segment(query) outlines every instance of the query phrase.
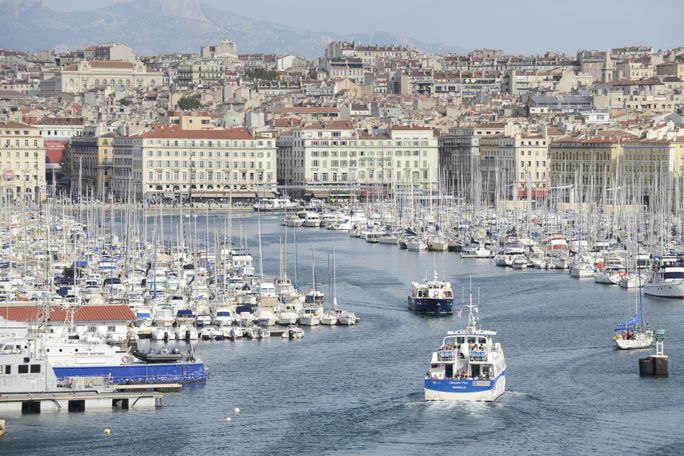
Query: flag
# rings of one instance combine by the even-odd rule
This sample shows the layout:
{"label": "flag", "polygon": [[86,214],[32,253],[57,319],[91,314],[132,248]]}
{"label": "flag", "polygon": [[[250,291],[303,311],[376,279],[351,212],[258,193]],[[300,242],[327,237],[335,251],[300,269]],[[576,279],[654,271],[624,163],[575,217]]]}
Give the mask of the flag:
{"label": "flag", "polygon": [[479,313],[478,307],[473,307],[473,309],[475,312],[476,313],[480,314]]}
{"label": "flag", "polygon": [[462,313],[463,311],[462,307],[458,312],[457,316],[459,317],[457,318],[462,318]]}

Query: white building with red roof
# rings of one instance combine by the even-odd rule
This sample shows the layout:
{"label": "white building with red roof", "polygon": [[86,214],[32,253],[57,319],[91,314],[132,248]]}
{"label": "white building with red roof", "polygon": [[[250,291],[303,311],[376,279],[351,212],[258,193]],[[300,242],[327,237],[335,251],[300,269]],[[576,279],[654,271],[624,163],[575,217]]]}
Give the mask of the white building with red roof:
{"label": "white building with red roof", "polygon": [[[121,343],[126,340],[129,324],[136,320],[135,314],[126,305],[90,305],[68,310],[59,306],[51,306],[47,320],[51,332],[57,333],[64,331],[73,336],[83,337],[87,334],[92,334],[100,336],[111,342]],[[0,321],[0,335],[11,336],[8,331],[16,335],[20,324],[27,328],[41,326],[46,319],[41,305],[22,305],[18,306],[0,306],[0,316],[4,321]]]}

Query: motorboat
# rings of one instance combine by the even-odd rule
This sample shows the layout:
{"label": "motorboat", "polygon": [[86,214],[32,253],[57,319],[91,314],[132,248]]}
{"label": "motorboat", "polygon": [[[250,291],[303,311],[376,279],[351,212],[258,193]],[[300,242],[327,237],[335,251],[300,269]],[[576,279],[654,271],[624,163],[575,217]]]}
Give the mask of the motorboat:
{"label": "motorboat", "polygon": [[454,298],[453,291],[449,282],[439,280],[437,272],[435,270],[432,281],[428,281],[427,278],[422,282],[412,282],[411,289],[408,299],[408,309],[416,313],[426,314],[441,315],[451,314]]}
{"label": "motorboat", "polygon": [[645,294],[653,296],[671,298],[684,298],[684,264],[676,257],[664,257],[654,261],[652,272],[648,280],[644,283],[643,288]]}

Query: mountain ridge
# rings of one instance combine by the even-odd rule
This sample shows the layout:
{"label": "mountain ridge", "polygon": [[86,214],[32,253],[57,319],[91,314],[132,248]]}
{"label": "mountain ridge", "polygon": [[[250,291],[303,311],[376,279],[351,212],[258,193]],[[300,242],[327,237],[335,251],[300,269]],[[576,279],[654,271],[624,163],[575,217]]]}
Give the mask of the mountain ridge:
{"label": "mountain ridge", "polygon": [[105,42],[123,42],[128,44],[139,54],[155,54],[179,52],[198,52],[201,45],[217,43],[226,38],[233,40],[241,53],[257,53],[294,54],[310,58],[321,57],[328,42],[341,40],[362,42],[366,44],[400,44],[416,48],[426,53],[467,52],[461,48],[440,43],[429,43],[406,36],[380,31],[344,35],[300,29],[262,20],[254,19],[192,0],[142,0],[117,3],[91,11],[73,12],[59,12],[50,8],[41,0],[5,0],[0,6],[4,12],[0,17],[0,42],[4,47],[25,50],[61,48],[77,49],[93,44]]}

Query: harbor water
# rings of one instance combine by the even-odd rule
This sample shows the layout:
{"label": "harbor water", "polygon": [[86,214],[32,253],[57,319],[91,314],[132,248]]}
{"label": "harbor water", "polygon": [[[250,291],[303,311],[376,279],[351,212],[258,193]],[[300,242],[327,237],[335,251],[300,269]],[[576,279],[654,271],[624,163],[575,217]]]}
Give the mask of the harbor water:
{"label": "harbor water", "polygon": [[[335,251],[338,304],[362,318],[356,327],[306,327],[303,340],[283,340],[199,342],[198,351],[210,371],[207,384],[186,385],[180,393],[167,394],[160,409],[6,416],[8,433],[0,442],[1,455],[241,454],[324,455],[543,454],[681,454],[684,447],[684,394],[684,305],[681,301],[644,297],[645,315],[653,328],[666,328],[665,352],[670,355],[670,375],[666,378],[639,378],[638,359],[653,351],[619,352],[612,347],[613,327],[628,317],[637,291],[596,284],[590,279],[578,280],[561,271],[515,270],[495,266],[493,260],[465,260],[455,253],[408,252],[395,246],[371,244],[343,233],[319,229],[297,228],[297,280],[305,288],[311,280],[311,246],[315,248],[317,281],[328,294],[327,255]],[[462,288],[472,286],[474,297],[479,295],[481,327],[496,330],[507,360],[507,392],[495,403],[424,403],[422,385],[429,358],[448,330],[465,327],[465,317],[423,317],[407,312],[407,299],[410,283],[430,276],[435,268],[441,277],[451,281],[459,303]],[[287,234],[275,215],[261,217],[264,276],[277,276],[279,241]],[[246,214],[232,220],[235,239],[242,228],[259,270],[256,215]],[[198,243],[212,238],[215,227],[223,227],[223,216],[209,215],[209,236],[205,236],[206,218],[196,217]],[[287,230],[289,277],[295,277],[293,230]],[[172,239],[178,216],[164,215],[164,228]]]}

